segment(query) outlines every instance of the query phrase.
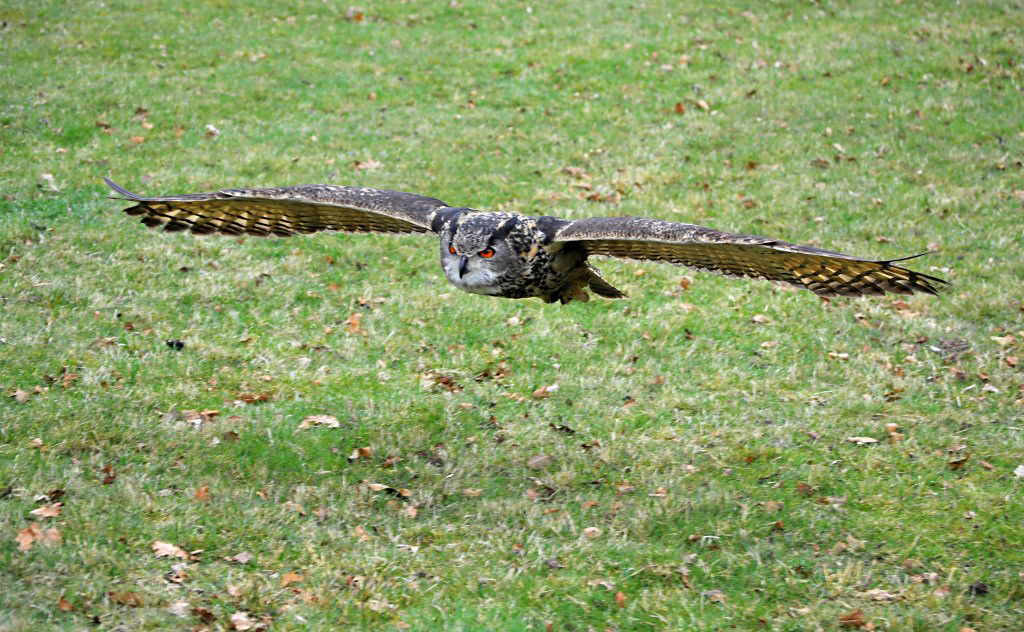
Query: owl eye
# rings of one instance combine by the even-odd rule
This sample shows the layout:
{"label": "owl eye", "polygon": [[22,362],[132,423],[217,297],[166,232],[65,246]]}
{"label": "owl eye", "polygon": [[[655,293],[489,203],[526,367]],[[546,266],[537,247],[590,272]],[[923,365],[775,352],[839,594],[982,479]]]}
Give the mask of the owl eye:
{"label": "owl eye", "polygon": [[483,250],[478,253],[481,257],[485,258],[489,258],[493,257],[495,253],[494,249],[489,247]]}
{"label": "owl eye", "polygon": [[450,254],[456,254],[456,251],[453,246],[450,245],[448,251],[449,249]]}

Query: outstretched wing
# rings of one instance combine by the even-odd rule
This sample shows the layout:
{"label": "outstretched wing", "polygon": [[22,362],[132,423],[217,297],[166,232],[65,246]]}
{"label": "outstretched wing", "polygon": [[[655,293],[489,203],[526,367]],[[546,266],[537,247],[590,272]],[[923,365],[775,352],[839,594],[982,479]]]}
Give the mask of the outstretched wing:
{"label": "outstretched wing", "polygon": [[848,295],[879,295],[888,292],[907,294],[918,292],[934,294],[947,282],[936,277],[912,271],[892,264],[905,259],[873,261],[808,246],[802,246],[764,237],[724,232],[696,225],[639,218],[589,218],[571,222],[556,233],[554,241],[579,243],[588,254],[672,263],[730,275],[782,282],[810,290],[821,296]]}
{"label": "outstretched wing", "polygon": [[447,207],[446,203],[433,198],[407,193],[356,187],[329,185],[316,185],[255,189],[224,189],[215,192],[156,197],[143,197],[130,192],[105,177],[106,185],[126,199],[137,203],[124,211],[131,215],[144,215],[141,222],[152,227],[162,226],[165,231],[190,231],[196,234],[210,233],[288,236],[326,230],[346,232],[423,233],[431,230],[431,221],[438,210]]}

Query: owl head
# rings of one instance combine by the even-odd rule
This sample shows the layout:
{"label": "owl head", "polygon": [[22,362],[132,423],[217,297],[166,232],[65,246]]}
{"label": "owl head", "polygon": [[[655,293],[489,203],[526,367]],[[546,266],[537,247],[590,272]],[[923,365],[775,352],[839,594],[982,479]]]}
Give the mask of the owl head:
{"label": "owl head", "polygon": [[512,213],[462,213],[452,222],[440,241],[441,263],[448,281],[463,291],[488,295],[496,295],[500,293],[498,280],[501,275],[518,269],[523,263],[515,254],[507,241],[510,233],[515,227],[518,218]]}

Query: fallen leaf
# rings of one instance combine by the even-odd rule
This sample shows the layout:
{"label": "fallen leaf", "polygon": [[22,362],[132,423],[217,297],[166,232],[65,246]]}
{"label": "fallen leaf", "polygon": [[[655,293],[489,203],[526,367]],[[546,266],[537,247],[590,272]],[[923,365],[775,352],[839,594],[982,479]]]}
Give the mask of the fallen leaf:
{"label": "fallen leaf", "polygon": [[614,599],[616,605],[620,608],[624,608],[626,605],[626,596],[624,592],[619,591],[615,594]]}
{"label": "fallen leaf", "polygon": [[527,462],[527,466],[532,469],[542,469],[554,463],[555,459],[552,455],[542,454],[533,457]]}
{"label": "fallen leaf", "polygon": [[325,426],[331,428],[340,428],[340,422],[336,417],[328,415],[311,415],[306,417],[305,417],[298,427],[300,429],[306,429],[315,426]]}
{"label": "fallen leaf", "polygon": [[817,491],[816,487],[805,482],[798,482],[796,485],[796,489],[797,493],[803,495],[807,496],[812,495]]}
{"label": "fallen leaf", "polygon": [[19,531],[15,539],[19,546],[19,550],[23,551],[27,551],[31,549],[36,540],[42,533],[40,528],[34,524],[26,528]]}
{"label": "fallen leaf", "polygon": [[294,583],[298,583],[303,581],[304,577],[298,573],[292,572],[287,572],[282,576],[280,584],[282,588],[284,588]]}
{"label": "fallen leaf", "polygon": [[713,603],[724,603],[726,599],[726,596],[723,591],[715,589],[711,590],[707,590],[702,592],[702,596],[709,601]]}
{"label": "fallen leaf", "polygon": [[845,440],[848,442],[854,443],[858,445],[869,445],[873,444],[878,443],[879,440],[871,437],[866,437],[857,436],[853,437],[849,437]]}
{"label": "fallen leaf", "polygon": [[47,518],[60,516],[62,503],[58,502],[51,505],[45,505],[29,512],[30,514],[40,518]]}
{"label": "fallen leaf", "polygon": [[462,495],[466,497],[473,498],[479,497],[483,490],[476,488],[467,488],[462,490]]}
{"label": "fallen leaf", "polygon": [[533,398],[538,399],[542,399],[550,397],[551,393],[552,393],[558,389],[557,385],[553,384],[548,386],[542,386],[535,390],[532,394]]}
{"label": "fallen leaf", "polygon": [[254,558],[251,554],[247,552],[241,552],[237,554],[225,559],[228,561],[243,565],[247,564]]}
{"label": "fallen leaf", "polygon": [[142,599],[138,593],[127,591],[117,592],[111,591],[106,594],[111,600],[118,604],[133,607],[140,607],[143,603]]}
{"label": "fallen leaf", "polygon": [[770,319],[766,316],[762,314],[756,314],[751,317],[751,322],[755,324],[766,324],[770,322]]}
{"label": "fallen leaf", "polygon": [[61,595],[58,602],[58,606],[59,610],[66,612],[73,611],[75,607],[68,601],[64,595]]}
{"label": "fallen leaf", "polygon": [[353,162],[353,168],[357,170],[366,170],[377,169],[383,166],[382,163],[372,159],[370,159],[363,161],[357,160]]}
{"label": "fallen leaf", "polygon": [[194,494],[194,499],[199,502],[209,502],[211,498],[208,485],[202,485],[204,486],[199,487]]}
{"label": "fallen leaf", "polygon": [[782,507],[782,503],[776,501],[770,500],[762,503],[762,506],[765,512],[769,513],[779,511]]}
{"label": "fallen leaf", "polygon": [[588,527],[583,529],[583,534],[586,538],[591,539],[596,539],[602,535],[602,530],[597,527]]}
{"label": "fallen leaf", "polygon": [[179,599],[168,605],[167,610],[169,613],[182,618],[187,616],[191,612],[192,608],[191,604],[187,601],[183,599]]}
{"label": "fallen leaf", "polygon": [[235,630],[239,630],[241,631],[253,629],[254,624],[248,613],[243,611],[239,611],[232,614],[229,618],[231,628]]}
{"label": "fallen leaf", "polygon": [[367,532],[362,526],[356,526],[352,531],[352,536],[361,542],[365,542],[370,540],[371,536]]}
{"label": "fallen leaf", "polygon": [[863,613],[860,609],[856,609],[848,613],[839,616],[839,625],[845,627],[863,627],[867,625],[867,621]]}
{"label": "fallen leaf", "polygon": [[11,395],[15,402],[19,404],[25,404],[31,397],[33,393],[26,391],[20,389],[16,389]]}
{"label": "fallen leaf", "polygon": [[876,601],[895,601],[901,598],[901,594],[889,592],[881,589],[872,589],[863,593],[863,597]]}
{"label": "fallen leaf", "polygon": [[171,543],[160,541],[154,541],[151,546],[153,551],[157,557],[173,557],[188,560],[192,559],[192,556],[185,550]]}
{"label": "fallen leaf", "polygon": [[950,470],[955,471],[962,469],[965,466],[971,455],[971,453],[967,453],[961,458],[948,462],[948,466]]}

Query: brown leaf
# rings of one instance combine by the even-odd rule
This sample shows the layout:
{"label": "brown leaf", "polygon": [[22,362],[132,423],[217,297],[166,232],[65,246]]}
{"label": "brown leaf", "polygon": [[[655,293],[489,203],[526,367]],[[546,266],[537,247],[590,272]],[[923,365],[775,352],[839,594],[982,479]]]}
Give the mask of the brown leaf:
{"label": "brown leaf", "polygon": [[527,466],[532,469],[542,469],[554,463],[555,459],[553,456],[545,454],[540,454],[529,459]]}
{"label": "brown leaf", "polygon": [[351,334],[358,334],[363,333],[360,328],[360,322],[363,314],[358,312],[351,315],[346,320],[346,331]]}
{"label": "brown leaf", "polygon": [[174,557],[182,559],[189,560],[193,557],[189,553],[177,546],[171,543],[159,541],[154,541],[151,546],[153,551],[157,557]]}
{"label": "brown leaf", "polygon": [[132,135],[129,140],[133,144],[140,144],[144,142],[144,137],[139,135]]}
{"label": "brown leaf", "polygon": [[948,466],[950,470],[955,471],[962,469],[970,458],[971,453],[966,453],[963,457],[958,459],[954,460],[948,462]]}
{"label": "brown leaf", "polygon": [[74,606],[68,601],[64,595],[61,595],[58,602],[58,609],[65,612],[69,612],[74,610]]}
{"label": "brown leaf", "polygon": [[782,508],[782,503],[772,500],[762,502],[762,506],[765,512],[770,513],[778,511]]}
{"label": "brown leaf", "polygon": [[29,512],[30,514],[40,518],[47,518],[60,516],[62,503],[58,502],[51,505],[45,505]]}
{"label": "brown leaf", "polygon": [[287,572],[282,576],[280,584],[282,588],[288,587],[289,585],[303,581],[304,577],[298,573],[292,572]]}
{"label": "brown leaf", "polygon": [[42,539],[36,539],[45,545],[53,545],[60,544],[62,540],[61,532],[55,528],[49,528],[42,532]]}
{"label": "brown leaf", "polygon": [[199,502],[209,502],[211,498],[208,485],[203,485],[196,490],[194,494],[194,499]]}
{"label": "brown leaf", "polygon": [[328,415],[311,415],[306,417],[305,417],[298,427],[300,429],[306,429],[315,426],[325,426],[331,428],[340,428],[340,422],[336,417]]}
{"label": "brown leaf", "polygon": [[32,396],[31,392],[25,391],[20,389],[16,389],[11,395],[15,402],[19,404],[23,404],[27,402]]}
{"label": "brown leaf", "polygon": [[544,399],[550,397],[552,389],[548,386],[541,386],[532,392],[532,397],[536,399]]}
{"label": "brown leaf", "polygon": [[849,437],[845,440],[848,442],[854,443],[858,445],[869,445],[873,444],[878,443],[879,440],[872,437],[855,436],[853,437]]}
{"label": "brown leaf", "polygon": [[236,563],[242,565],[248,564],[253,558],[251,554],[247,552],[242,552],[225,559],[228,561]]}
{"label": "brown leaf", "polygon": [[366,170],[377,169],[383,166],[382,163],[372,159],[367,159],[369,160],[361,161],[359,160],[353,161],[353,168],[357,170]]}
{"label": "brown leaf", "polygon": [[111,600],[118,604],[133,607],[140,607],[143,603],[142,599],[138,593],[127,591],[119,592],[111,591],[106,594]]}
{"label": "brown leaf", "polygon": [[798,482],[796,485],[796,490],[798,494],[806,496],[813,495],[817,491],[816,487],[805,482]]}
{"label": "brown leaf", "polygon": [[241,631],[254,629],[254,623],[247,612],[240,611],[234,613],[229,617],[231,630],[232,629]]}
{"label": "brown leaf", "polygon": [[712,603],[724,603],[726,600],[726,596],[723,591],[715,589],[711,590],[707,590],[702,592],[702,596]]}
{"label": "brown leaf", "polygon": [[23,551],[27,551],[31,549],[37,538],[41,537],[42,533],[41,529],[37,525],[33,524],[28,527],[19,531],[15,539],[19,546],[19,550]]}
{"label": "brown leaf", "polygon": [[624,608],[626,605],[626,596],[624,592],[620,591],[615,594],[614,599],[616,605],[620,608]]}
{"label": "brown leaf", "polygon": [[368,541],[372,538],[367,531],[361,526],[356,526],[352,531],[352,536],[360,542],[364,542]]}
{"label": "brown leaf", "polygon": [[863,612],[859,609],[855,609],[855,610],[839,616],[839,625],[845,627],[863,627],[867,625],[867,621]]}

